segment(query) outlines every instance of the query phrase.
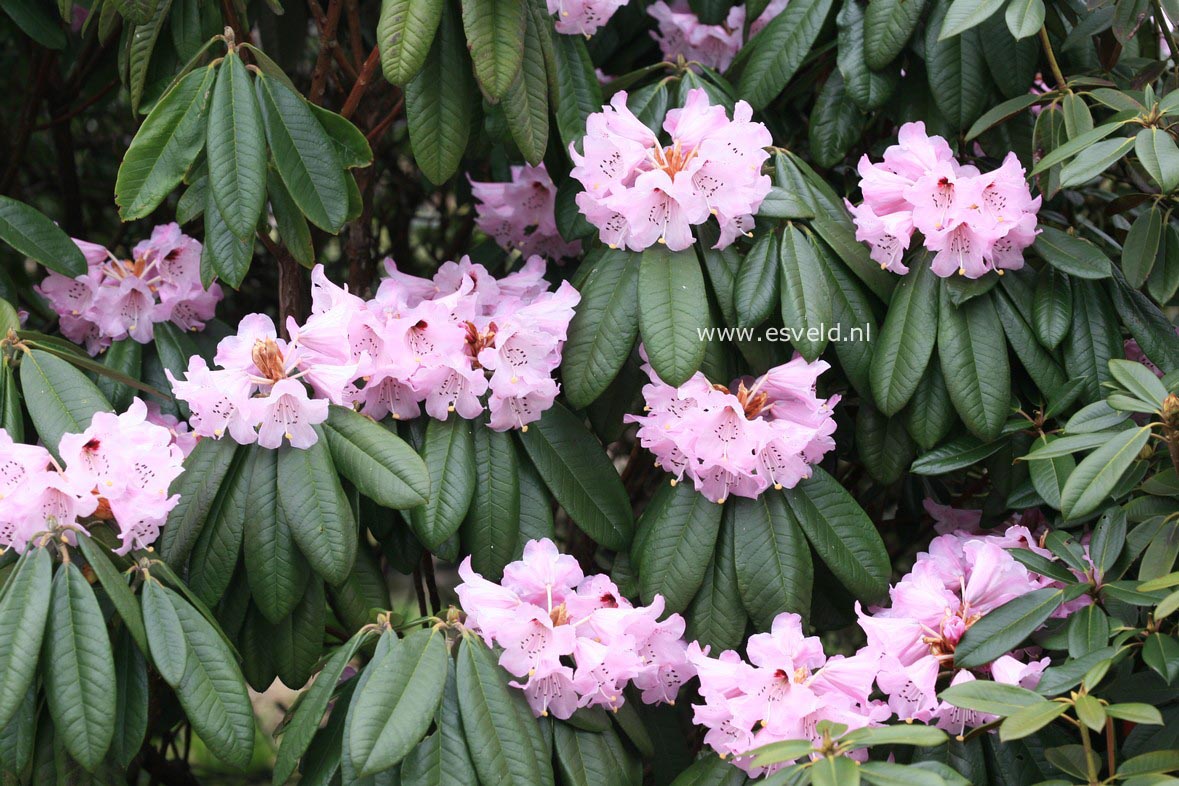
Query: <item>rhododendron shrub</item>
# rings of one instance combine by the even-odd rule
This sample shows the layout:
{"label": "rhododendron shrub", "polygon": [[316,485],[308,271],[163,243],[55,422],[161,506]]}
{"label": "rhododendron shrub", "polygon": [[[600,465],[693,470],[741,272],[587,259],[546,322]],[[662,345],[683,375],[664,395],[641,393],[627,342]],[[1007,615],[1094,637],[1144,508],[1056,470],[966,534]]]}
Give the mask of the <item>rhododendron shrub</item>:
{"label": "rhododendron shrub", "polygon": [[892,786],[1162,785],[1179,778],[1179,223],[1179,44],[1174,3],[945,0],[175,0],[0,3],[7,121],[0,178],[0,782],[717,786],[743,783]]}

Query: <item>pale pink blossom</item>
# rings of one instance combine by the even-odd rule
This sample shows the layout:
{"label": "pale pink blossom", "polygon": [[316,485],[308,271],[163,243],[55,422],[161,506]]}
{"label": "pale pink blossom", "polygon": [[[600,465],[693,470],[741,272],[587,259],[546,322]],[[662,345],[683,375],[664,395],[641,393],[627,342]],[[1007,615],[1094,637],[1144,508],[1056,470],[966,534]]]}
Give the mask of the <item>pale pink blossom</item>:
{"label": "pale pink blossom", "polygon": [[992,270],[1016,270],[1023,267],[1023,251],[1035,241],[1040,197],[1032,198],[1020,163],[1014,153],[1009,153],[999,168],[983,174],[975,167],[957,162],[944,138],[927,136],[922,122],[904,124],[899,131],[897,144],[888,148],[879,164],[863,156],[858,165],[863,202],[857,206],[846,203],[857,229],[856,238],[870,246],[872,259],[886,269],[903,275],[909,271],[903,260],[915,233],[920,232],[924,248],[934,253],[930,268],[941,277],[961,275],[975,280]]}
{"label": "pale pink blossom", "polygon": [[223,292],[215,282],[206,289],[200,281],[201,243],[181,232],[176,223],[154,227],[150,238],[135,245],[130,260],[120,260],[100,245],[75,239],[87,262],[87,273],[72,278],[51,271],[37,288],[59,315],[62,334],[83,346],[94,356],[115,341],[130,338],[140,343],[152,341],[155,323],[169,321],[185,331],[201,330],[213,314]]}
{"label": "pale pink blossom", "polygon": [[662,127],[671,140],[667,145],[627,109],[625,92],[616,93],[609,105],[589,117],[580,154],[571,144],[570,153],[575,165],[571,173],[586,189],[575,197],[582,214],[599,229],[600,238],[610,246],[640,251],[659,242],[678,252],[693,243],[692,228],[715,216],[721,234],[715,247],[724,248],[752,228],[754,215],[770,190],[770,178],[760,172],[773,139],[763,124],[752,121],[752,109],[744,100],[736,103],[731,121],[723,107],[710,104],[705,90],[691,89],[684,106],[668,112]]}
{"label": "pale pink blossom", "polygon": [[834,447],[832,410],[840,397],[821,398],[816,395],[816,378],[830,366],[821,361],[810,363],[798,357],[756,379],[739,379],[728,388],[710,383],[700,371],[677,389],[663,383],[649,365],[644,365],[651,382],[642,389],[647,408],[644,415],[626,415],[625,421],[641,424],[637,434],[640,444],[654,454],[658,464],[673,476],[673,484],[688,476],[701,494],[720,504],[731,495],[755,498],[769,488],[791,488],[812,474],[811,466]]}
{"label": "pale pink blossom", "polygon": [[554,260],[578,255],[581,250],[580,241],[566,242],[557,229],[555,211],[557,189],[543,163],[537,166],[525,165],[511,167],[511,180],[506,182],[483,182],[471,181],[472,194],[478,202],[476,225],[493,238],[506,251],[518,250],[526,257],[538,255]]}
{"label": "pale pink blossom", "polygon": [[[664,0],[660,0],[648,7],[648,14],[656,20],[659,29],[651,34],[659,44],[664,57],[673,61],[680,56],[703,66],[721,71],[726,70],[745,42],[744,33],[747,12],[745,5],[738,5],[731,8],[722,24],[702,24],[686,0],[674,0],[670,5]],[[755,35],[786,8],[787,0],[772,0],[750,27],[750,36]]]}
{"label": "pale pink blossom", "polygon": [[556,14],[555,27],[558,32],[563,34],[591,36],[601,27],[606,24],[618,9],[628,4],[631,0],[547,0],[547,8],[550,14]]}
{"label": "pale pink blossom", "polygon": [[633,606],[606,575],[584,576],[576,560],[560,553],[548,539],[528,541],[521,559],[506,566],[501,583],[489,581],[473,571],[469,557],[460,566],[457,593],[466,616],[465,625],[491,645],[501,646],[500,666],[520,680],[509,683],[523,691],[536,716],[552,715],[565,720],[579,707],[602,706],[616,710],[624,703],[623,689],[632,682],[641,692],[644,703],[673,702],[682,684],[696,674],[682,639],[685,623],[676,613],[660,621],[664,603],[658,595],[650,606]]}

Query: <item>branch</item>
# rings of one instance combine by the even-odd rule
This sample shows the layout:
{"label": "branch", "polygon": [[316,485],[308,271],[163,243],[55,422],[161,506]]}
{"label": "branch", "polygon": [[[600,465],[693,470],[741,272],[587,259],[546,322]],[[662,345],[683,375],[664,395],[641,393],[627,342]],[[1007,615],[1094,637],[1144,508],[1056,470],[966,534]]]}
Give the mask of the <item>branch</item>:
{"label": "branch", "polygon": [[378,46],[374,46],[370,53],[364,62],[360,72],[340,112],[343,117],[349,118],[353,115],[366,91],[375,73],[380,62],[380,52]]}
{"label": "branch", "polygon": [[308,99],[313,104],[321,105],[326,85],[328,62],[337,45],[336,36],[341,13],[343,7],[342,0],[330,0],[329,6],[321,30],[320,48],[312,74],[312,79]]}

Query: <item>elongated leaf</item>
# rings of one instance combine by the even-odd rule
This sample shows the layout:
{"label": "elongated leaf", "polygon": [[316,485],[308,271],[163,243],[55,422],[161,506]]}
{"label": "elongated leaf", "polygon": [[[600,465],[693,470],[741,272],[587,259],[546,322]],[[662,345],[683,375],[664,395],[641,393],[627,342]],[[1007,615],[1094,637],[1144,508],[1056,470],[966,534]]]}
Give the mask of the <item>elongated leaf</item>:
{"label": "elongated leaf", "polygon": [[1135,138],[1135,151],[1139,161],[1159,186],[1164,193],[1172,191],[1179,183],[1179,149],[1174,140],[1167,132],[1157,128],[1143,128]]}
{"label": "elongated leaf", "polygon": [[849,592],[864,602],[877,601],[887,590],[891,567],[887,551],[873,523],[855,500],[835,479],[820,468],[814,467],[814,474],[783,494],[796,519],[817,553]]}
{"label": "elongated leaf", "polygon": [[412,508],[425,503],[429,496],[430,480],[428,470],[416,452],[392,431],[350,409],[333,405],[329,410],[329,416],[323,428],[334,464],[341,474],[348,478],[362,493],[385,507],[400,509]]}
{"label": "elongated leaf", "polygon": [[350,504],[342,487],[326,442],[322,438],[307,450],[285,446],[278,451],[277,477],[279,507],[294,539],[313,569],[330,583],[340,583],[347,577],[355,560],[357,545],[357,527]]}
{"label": "elongated leaf", "polygon": [[376,33],[380,52],[382,69],[386,79],[395,85],[404,86],[420,71],[427,58],[445,3],[438,0],[383,0]]}
{"label": "elongated leaf", "polygon": [[913,395],[905,413],[907,430],[912,437],[923,450],[930,450],[947,435],[957,418],[946,387],[939,362],[931,362]]}
{"label": "elongated leaf", "polygon": [[1011,715],[1027,707],[1043,703],[1047,700],[1037,693],[1019,686],[990,681],[967,681],[951,686],[940,693],[941,700],[958,707],[1001,716]]}
{"label": "elongated leaf", "polygon": [[1009,344],[1030,376],[1042,391],[1053,391],[1059,389],[1067,380],[1064,371],[1049,352],[1045,350],[1021,313],[1004,292],[1000,291],[987,298],[992,302]]}
{"label": "elongated leaf", "polygon": [[305,752],[319,726],[333,693],[345,669],[360,647],[372,633],[357,634],[331,655],[312,684],[302,696],[291,718],[282,729],[282,738],[275,764],[274,783],[285,783],[293,772],[300,758]]}
{"label": "elongated leaf", "polygon": [[22,555],[13,574],[7,580],[0,601],[0,728],[6,726],[20,707],[34,679],[45,632],[51,592],[51,560],[45,548],[33,548]]}
{"label": "elongated leaf", "polygon": [[1005,742],[1024,738],[1038,731],[1064,713],[1068,709],[1068,705],[1060,702],[1045,702],[1024,708],[1003,721],[1000,727],[1000,739]]}
{"label": "elongated leaf", "polygon": [[527,34],[519,47],[523,54],[523,60],[516,78],[504,99],[504,113],[513,139],[526,160],[533,165],[541,163],[546,151],[549,135],[548,85],[544,53],[540,36],[551,36],[551,31],[547,27],[539,28],[532,15],[526,12],[521,12],[526,22]]}
{"label": "elongated leaf", "polygon": [[1005,18],[1009,31],[1017,40],[1035,35],[1044,22],[1045,16],[1045,5],[1043,0],[1010,0],[1006,9]]}
{"label": "elongated leaf", "polygon": [[734,504],[725,507],[713,557],[708,567],[700,587],[689,608],[687,636],[703,645],[709,645],[717,652],[737,647],[742,639],[746,623],[746,616],[737,582],[734,548],[735,511],[738,507]]}
{"label": "elongated leaf", "polygon": [[949,301],[948,293],[943,289],[939,308],[938,329],[938,353],[947,387],[955,407],[969,429],[981,439],[988,440],[996,438],[1007,419],[1010,402],[1010,369],[1002,327],[990,298],[976,298],[956,308]]}
{"label": "elongated leaf", "polygon": [[172,565],[180,566],[187,560],[204,526],[223,480],[228,472],[238,447],[231,439],[214,439],[206,438],[201,440],[184,461],[185,471],[170,485],[169,493],[180,495],[180,500],[170,512],[163,528],[160,543],[161,556]]}
{"label": "elongated leaf", "polygon": [[148,642],[144,623],[138,600],[127,584],[127,579],[112,563],[105,548],[87,536],[80,534],[77,537],[79,547],[122,621],[125,628],[141,650],[146,653],[148,649]]}
{"label": "elongated leaf", "polygon": [[755,36],[748,46],[752,51],[745,62],[738,86],[738,94],[748,100],[756,110],[764,108],[784,89],[810,51],[831,8],[832,0],[800,0],[792,3]]}
{"label": "elongated leaf", "polygon": [[596,439],[573,413],[557,403],[520,435],[520,440],[537,471],[554,497],[577,525],[598,543],[615,550],[625,550],[630,543],[634,525],[628,497],[615,468]]}
{"label": "elongated leaf", "polygon": [[861,110],[870,111],[881,108],[893,94],[899,81],[899,70],[887,69],[880,71],[870,69],[865,60],[865,33],[864,8],[857,2],[843,2],[837,20],[839,29],[838,38],[837,64],[844,81],[844,90]]}
{"label": "elongated leaf", "polygon": [[[364,776],[387,770],[402,760],[426,733],[442,697],[448,663],[443,633],[430,629],[418,629],[398,643],[383,650],[383,656],[369,664],[370,673],[365,690],[357,695],[349,710],[347,734],[352,761],[359,775]],[[383,636],[396,637],[394,632],[388,631]]]}
{"label": "elongated leaf", "polygon": [[791,342],[802,356],[812,362],[821,354],[827,343],[826,328],[832,320],[832,299],[823,270],[824,263],[817,250],[814,238],[806,235],[791,225],[783,233],[779,263],[782,320],[790,333]]}
{"label": "elongated leaf", "polygon": [[[414,158],[425,175],[436,184],[442,184],[456,172],[466,146],[471,124],[473,103],[476,99],[469,56],[464,45],[460,23],[450,6],[444,5],[438,32],[420,72],[405,86],[406,116]],[[446,90],[439,90],[438,85],[446,85]]]}
{"label": "elongated leaf", "polygon": [[234,655],[219,633],[204,616],[171,590],[163,588],[179,618],[188,650],[184,675],[174,688],[186,715],[194,730],[218,758],[233,766],[244,767],[250,761],[254,742],[254,721],[252,709],[241,674]]}
{"label": "elongated leaf", "polygon": [[637,786],[642,780],[641,765],[638,758],[625,749],[615,731],[611,727],[600,733],[580,730],[564,723],[556,723],[554,727],[554,747],[563,782],[573,786]]}
{"label": "elongated leaf", "polygon": [[603,252],[579,288],[581,299],[568,330],[568,339],[563,350],[562,379],[566,398],[574,408],[583,408],[597,399],[617,376],[630,353],[639,329],[638,293],[639,255],[621,250]]}
{"label": "elongated leaf", "polygon": [[521,505],[519,467],[516,447],[509,433],[493,431],[481,423],[475,423],[474,450],[476,477],[475,492],[462,531],[463,546],[470,553],[474,569],[482,575],[492,580],[498,580],[507,564],[513,560],[520,540],[520,509]]}
{"label": "elongated leaf", "polygon": [[864,57],[869,68],[879,70],[891,63],[903,49],[916,27],[925,7],[925,0],[872,0],[865,9],[864,36]]}
{"label": "elongated leaf", "polygon": [[247,70],[237,55],[232,52],[224,60],[219,69],[209,108],[207,133],[208,143],[207,157],[212,196],[227,226],[240,239],[252,238],[266,195],[266,142],[261,114]]}
{"label": "elongated leaf", "polygon": [[1080,462],[1070,475],[1061,493],[1061,510],[1066,520],[1083,516],[1096,509],[1108,496],[1149,439],[1150,431],[1148,427],[1129,429],[1120,432]]}
{"label": "elongated leaf", "polygon": [[946,0],[940,0],[935,7],[926,27],[925,38],[925,55],[929,86],[936,106],[953,126],[963,130],[969,128],[984,110],[989,87],[982,43],[978,30],[969,30],[952,38],[943,40],[938,38],[949,6]]}
{"label": "elongated leaf", "polygon": [[430,489],[427,503],[412,510],[410,520],[415,534],[428,549],[436,550],[457,531],[468,511],[474,493],[475,477],[473,432],[471,423],[453,415],[445,421],[430,420],[426,430],[426,437],[422,455],[430,477]]}
{"label": "elongated leaf", "polygon": [[172,0],[159,0],[146,5],[142,20],[135,26],[128,51],[127,60],[128,85],[132,112],[138,112],[143,97],[156,44],[170,14]]}
{"label": "elongated leaf", "polygon": [[158,581],[150,580],[144,584],[142,595],[143,615],[148,632],[148,641],[153,664],[168,685],[177,686],[183,678],[187,668],[188,649],[185,640],[184,628],[165,588]]}
{"label": "elongated leaf", "polygon": [[157,102],[134,137],[120,165],[115,187],[115,198],[120,207],[120,217],[125,221],[146,217],[178,186],[204,146],[208,103],[215,75],[215,69],[209,67],[190,72]]}
{"label": "elongated leaf", "polygon": [[44,685],[47,702],[55,727],[71,757],[92,773],[105,756],[113,738],[114,727],[111,722],[116,710],[115,675],[112,650],[101,610],[88,582],[75,564],[68,562],[59,567],[52,583],[50,606],[53,622],[47,629],[44,641]]}
{"label": "elongated leaf", "polygon": [[939,35],[939,40],[944,40],[957,35],[980,24],[996,13],[1006,0],[953,0],[944,17]]}
{"label": "elongated leaf", "polygon": [[734,507],[734,550],[738,588],[744,605],[758,629],[767,630],[776,614],[788,611],[800,614],[805,618],[809,613],[813,572],[809,547],[798,523],[780,493],[765,492],[757,499],[736,498],[731,503]]}
{"label": "elongated leaf", "polygon": [[253,462],[260,449],[245,449],[237,451],[195,545],[189,564],[188,585],[208,605],[214,605],[229,586],[239,559],[247,519],[254,502],[250,497],[250,485],[252,478]]}
{"label": "elongated leaf", "polygon": [[871,387],[878,406],[886,416],[899,412],[912,397],[925,373],[937,339],[938,307],[937,280],[927,264],[919,264],[913,274],[902,279],[895,290],[882,328],[877,351],[873,353],[870,371]]}
{"label": "elongated leaf", "polygon": [[147,665],[143,654],[125,628],[115,641],[114,664],[116,675],[116,712],[112,723],[114,734],[110,750],[111,757],[122,767],[127,768],[141,748],[147,732],[149,695]]}
{"label": "elongated leaf", "polygon": [[642,598],[649,603],[656,594],[664,596],[667,612],[680,612],[686,608],[700,587],[711,560],[719,531],[723,507],[712,502],[685,483],[675,485],[662,484],[638,523],[633,556],[639,575]]}
{"label": "elongated leaf", "polygon": [[[263,123],[274,163],[291,197],[311,223],[331,233],[338,232],[348,216],[348,187],[344,170],[331,140],[303,98],[281,82],[260,75],[255,77],[258,102],[262,109]],[[264,169],[259,173],[264,181]]]}
{"label": "elongated leaf", "polygon": [[1063,590],[1044,588],[1022,595],[990,612],[969,628],[955,650],[954,664],[961,668],[976,668],[988,663],[1017,646],[1044,623],[1064,600]]}
{"label": "elongated leaf", "polygon": [[1061,172],[1061,187],[1066,188],[1084,183],[1099,175],[1122,158],[1134,145],[1135,141],[1133,137],[1119,137],[1096,142],[1082,150],[1073,160],[1065,164]]}
{"label": "elongated leaf", "polygon": [[1060,231],[1051,227],[1042,227],[1041,231],[1032,247],[1046,262],[1069,275],[1081,278],[1093,279],[1108,278],[1112,272],[1109,260],[1098,248],[1088,241]]}
{"label": "elongated leaf", "polygon": [[586,47],[585,41],[579,36],[567,36],[554,33],[553,48],[553,63],[548,69],[550,91],[556,95],[555,113],[561,138],[564,143],[580,142],[585,133],[586,118],[592,113],[600,111],[603,101],[602,89],[595,74],[594,66]]}
{"label": "elongated leaf", "polygon": [[1067,278],[1050,265],[1039,272],[1035,292],[1033,322],[1037,337],[1044,346],[1051,349],[1059,345],[1066,334],[1072,321],[1072,295]]}
{"label": "elongated leaf", "polygon": [[708,306],[703,277],[694,249],[672,252],[664,245],[656,245],[645,251],[640,265],[638,290],[640,331],[651,365],[663,381],[674,386],[681,384],[699,369],[707,344],[701,332],[708,327]]}
{"label": "elongated leaf", "polygon": [[459,703],[466,742],[481,783],[543,784],[542,770],[550,767],[547,761],[537,756],[532,737],[539,735],[539,726],[519,709],[524,700],[522,694],[507,687],[507,674],[500,669],[493,654],[478,637],[469,635],[463,638],[459,647],[457,675]]}
{"label": "elongated leaf", "polygon": [[771,316],[777,303],[779,271],[779,241],[773,233],[766,233],[759,237],[741,261],[735,281],[734,306],[739,326],[755,327]]}
{"label": "elongated leaf", "polygon": [[479,84],[493,101],[501,99],[508,93],[520,70],[524,54],[525,20],[523,0],[463,0],[462,7],[463,24]]}

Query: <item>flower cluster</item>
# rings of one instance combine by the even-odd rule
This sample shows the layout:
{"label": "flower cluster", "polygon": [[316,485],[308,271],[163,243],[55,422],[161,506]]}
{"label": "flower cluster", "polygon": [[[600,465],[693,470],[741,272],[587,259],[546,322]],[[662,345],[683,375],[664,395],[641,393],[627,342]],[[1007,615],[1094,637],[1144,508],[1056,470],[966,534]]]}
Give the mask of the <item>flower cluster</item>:
{"label": "flower cluster", "polygon": [[[955,707],[937,698],[940,689],[980,678],[1034,689],[1049,661],[1030,648],[1011,652],[976,670],[955,666],[954,651],[965,632],[987,614],[1012,599],[1058,582],[1028,570],[1007,550],[1025,548],[1052,560],[1030,528],[1041,523],[1035,511],[1018,516],[999,534],[979,532],[980,512],[956,510],[927,501],[926,506],[940,533],[918,557],[911,571],[890,589],[891,606],[864,611],[857,605],[859,624],[866,634],[867,644],[850,657],[825,657],[819,639],[803,637],[799,616],[781,613],[774,621],[771,632],[752,636],[747,645],[748,663],[732,650],[713,657],[693,641],[687,655],[700,678],[700,694],[705,703],[694,707],[696,723],[709,729],[704,741],[722,755],[734,754],[736,764],[756,775],[749,752],[765,744],[788,739],[819,740],[816,723],[824,719],[854,728],[881,724],[891,719],[926,722],[956,734],[994,720],[994,716]],[[1056,612],[1063,617],[1089,601],[1083,597]]]}
{"label": "flower cluster", "polygon": [[132,260],[120,260],[103,247],[92,243],[76,240],[87,262],[88,272],[73,279],[51,271],[36,289],[59,315],[62,334],[76,343],[83,344],[91,355],[96,355],[115,341],[129,337],[140,343],[149,343],[153,337],[155,323],[169,321],[184,330],[200,330],[213,314],[223,292],[215,282],[206,290],[200,279],[201,243],[181,233],[179,226],[173,223],[155,227],[149,239],[141,242],[132,249]]}
{"label": "flower cluster", "polygon": [[521,560],[506,566],[501,584],[493,583],[473,571],[469,556],[458,569],[463,582],[455,589],[466,616],[466,626],[479,633],[489,646],[498,644],[503,650],[498,662],[511,674],[525,681],[510,684],[523,690],[535,714],[567,719],[578,707],[603,706],[616,711],[624,702],[623,689],[631,682],[640,690],[645,703],[673,702],[680,686],[694,675],[682,637],[686,623],[677,613],[659,622],[664,602],[657,596],[653,605],[634,607],[605,575],[585,576],[574,558],[559,554],[555,545],[547,539],[527,542]]}
{"label": "flower cluster", "polygon": [[476,225],[483,231],[494,238],[501,247],[509,251],[518,249],[525,257],[540,255],[553,260],[578,255],[582,249],[579,241],[566,242],[558,231],[555,219],[556,188],[543,163],[537,166],[525,165],[511,167],[511,182],[471,182],[473,196],[478,200]]}
{"label": "flower cluster", "polygon": [[817,377],[830,366],[822,361],[809,363],[800,357],[770,370],[756,380],[737,379],[735,389],[712,384],[700,371],[677,389],[663,382],[649,365],[643,365],[651,381],[643,387],[646,415],[626,415],[626,421],[640,423],[637,436],[641,444],[655,455],[659,465],[674,475],[673,483],[688,475],[699,492],[721,504],[730,494],[755,498],[768,488],[790,488],[811,474],[810,466],[834,447],[835,424],[830,412],[840,397],[821,399],[816,394]]}
{"label": "flower cluster", "polygon": [[1009,152],[999,168],[983,174],[974,166],[958,164],[944,138],[927,136],[922,121],[902,125],[897,144],[886,149],[882,162],[873,164],[865,154],[858,165],[864,201],[858,207],[847,203],[857,227],[856,238],[871,247],[871,257],[885,269],[902,274],[909,272],[902,259],[915,231],[921,231],[925,248],[934,253],[932,271],[943,278],[959,274],[975,280],[991,270],[1022,269],[1024,249],[1035,241],[1040,197],[1032,198],[1018,156]]}
{"label": "flower cluster", "polygon": [[223,338],[218,345],[214,361],[219,368],[210,369],[202,356],[190,357],[185,379],[177,379],[167,370],[175,398],[187,402],[190,410],[190,425],[198,436],[220,438],[227,432],[239,445],[256,443],[267,448],[279,448],[285,440],[297,448],[310,448],[318,439],[314,426],[327,418],[329,401],[310,397],[302,379],[319,381],[323,387],[334,386],[339,390],[348,380],[347,370],[330,366],[310,364],[302,347],[279,338],[273,321],[264,314],[250,314],[242,319],[235,334]]}
{"label": "flower cluster", "polygon": [[558,32],[563,34],[591,36],[601,27],[606,24],[618,9],[628,4],[631,0],[547,0],[548,13],[556,15],[555,28]]}
{"label": "flower cluster", "polygon": [[756,776],[760,771],[745,754],[760,746],[784,740],[810,739],[818,742],[817,724],[823,720],[846,725],[849,730],[882,723],[891,714],[886,704],[869,698],[880,667],[880,654],[867,648],[850,657],[825,656],[820,638],[804,636],[799,615],[784,612],[775,618],[770,632],[750,636],[746,647],[749,662],[730,649],[713,658],[694,641],[688,646],[688,658],[700,677],[699,692],[704,704],[694,705],[694,722],[708,729],[703,741],[723,756],[735,755],[734,763]]}
{"label": "flower cluster", "polygon": [[751,121],[752,110],[746,102],[738,101],[730,121],[724,107],[711,105],[704,89],[691,89],[684,107],[669,111],[662,126],[672,141],[667,146],[626,107],[626,92],[620,91],[602,111],[589,116],[581,154],[571,146],[570,153],[575,165],[571,174],[585,186],[575,201],[607,245],[641,251],[659,242],[676,251],[688,248],[693,242],[691,228],[715,216],[721,229],[716,248],[724,248],[753,227],[753,217],[771,188],[771,179],[760,171],[770,154],[764,149],[773,142],[765,125]]}
{"label": "flower cluster", "polygon": [[483,413],[485,393],[492,429],[524,428],[550,407],[559,390],[551,372],[559,365],[567,328],[580,295],[566,282],[550,293],[544,275],[545,260],[533,256],[520,270],[499,279],[468,259],[443,264],[432,280],[405,274],[387,261],[387,275],[372,300],[364,300],[329,282],[320,265],[313,270],[312,314],[303,325],[288,321],[289,342],[279,339],[270,318],[256,313],[243,319],[236,335],[222,339],[214,359],[219,368],[210,370],[202,358],[192,357],[185,380],[171,379],[175,395],[189,404],[193,429],[199,435],[219,438],[227,432],[238,443],[277,448],[286,440],[296,447],[307,448],[317,440],[314,426],[326,419],[329,402],[355,408],[377,420],[391,414],[396,420],[418,417],[423,401],[428,415],[443,421],[452,413],[469,420]]}
{"label": "flower cluster", "polygon": [[[979,670],[960,669],[954,665],[954,651],[965,632],[983,616],[1016,597],[1052,584],[1051,580],[1030,571],[1009,553],[1008,548],[1027,548],[1051,559],[1026,526],[1016,522],[999,534],[981,534],[970,528],[950,530],[934,538],[927,551],[919,554],[911,571],[890,589],[891,606],[863,612],[858,606],[859,623],[867,635],[867,649],[880,653],[880,671],[875,681],[898,719],[928,722],[956,734],[994,719],[990,716],[958,708],[938,699],[938,691],[948,685],[983,678],[1033,688],[1050,659],[1034,659],[1030,651],[1009,652]],[[926,505],[936,518],[951,526],[970,522],[973,514]]]}
{"label": "flower cluster", "polygon": [[[674,0],[670,5],[663,0],[659,0],[648,8],[648,14],[658,22],[658,32],[652,32],[665,58],[672,59],[680,56],[710,68],[722,71],[728,68],[745,41],[746,5],[738,5],[731,8],[723,24],[703,24],[691,9],[687,0]],[[772,0],[750,26],[750,39],[786,8],[789,0]]]}
{"label": "flower cluster", "polygon": [[121,554],[135,548],[145,548],[154,542],[170,510],[178,503],[179,495],[167,495],[171,482],[182,473],[183,452],[166,427],[152,423],[145,402],[135,398],[126,412],[120,415],[107,412],[96,413],[87,429],[80,434],[65,434],[60,441],[60,465],[44,447],[15,443],[6,430],[0,428],[0,547],[11,547],[22,553],[35,538],[54,529],[83,529],[80,519],[114,520],[122,540]]}

